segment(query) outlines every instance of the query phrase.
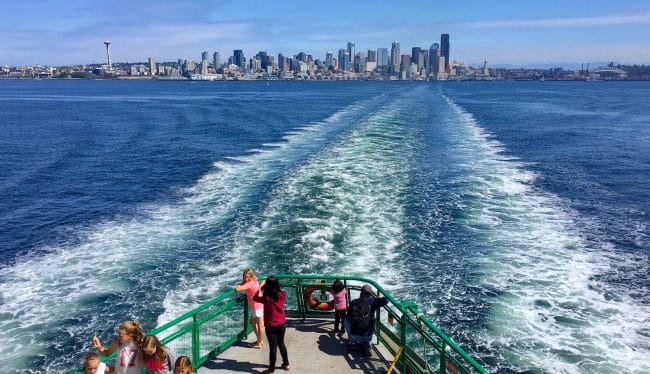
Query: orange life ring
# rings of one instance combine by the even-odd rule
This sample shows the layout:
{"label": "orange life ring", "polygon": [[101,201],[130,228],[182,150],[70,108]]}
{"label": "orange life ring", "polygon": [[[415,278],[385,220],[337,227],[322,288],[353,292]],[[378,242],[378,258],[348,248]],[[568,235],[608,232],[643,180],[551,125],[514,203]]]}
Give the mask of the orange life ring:
{"label": "orange life ring", "polygon": [[328,311],[334,309],[333,303],[327,303],[323,302],[319,304],[317,308],[321,311]]}
{"label": "orange life ring", "polygon": [[314,308],[312,307],[316,307],[318,304],[318,303],[312,296],[312,295],[315,290],[314,288],[306,288],[305,291],[305,300],[308,306]]}
{"label": "orange life ring", "polygon": [[315,299],[312,295],[315,290],[314,288],[305,288],[305,301],[308,307],[322,311],[328,311],[334,309],[333,303],[329,302],[320,302]]}

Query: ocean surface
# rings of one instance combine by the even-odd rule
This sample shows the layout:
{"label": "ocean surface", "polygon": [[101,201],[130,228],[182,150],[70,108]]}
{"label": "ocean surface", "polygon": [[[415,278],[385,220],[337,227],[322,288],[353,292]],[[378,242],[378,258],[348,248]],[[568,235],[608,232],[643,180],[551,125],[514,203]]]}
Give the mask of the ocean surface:
{"label": "ocean surface", "polygon": [[241,270],[250,265],[260,273],[325,273],[361,275],[376,279],[399,298],[414,299],[428,316],[490,371],[497,373],[650,373],[650,83],[644,82],[230,82],[0,81],[0,372],[49,373],[75,369],[95,333],[108,342],[121,320],[137,319],[149,330],[212,298],[239,281]]}

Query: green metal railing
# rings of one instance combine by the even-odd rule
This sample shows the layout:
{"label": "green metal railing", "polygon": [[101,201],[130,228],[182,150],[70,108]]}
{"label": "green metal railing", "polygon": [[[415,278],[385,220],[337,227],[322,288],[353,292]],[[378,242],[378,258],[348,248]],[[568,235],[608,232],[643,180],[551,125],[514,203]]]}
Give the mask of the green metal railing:
{"label": "green metal railing", "polygon": [[[288,317],[317,318],[332,317],[334,313],[313,308],[305,297],[306,289],[325,291],[335,279],[343,280],[348,290],[348,299],[356,298],[362,285],[369,284],[375,287],[378,296],[385,296],[388,300],[388,304],[377,311],[375,331],[378,341],[382,344],[394,355],[403,347],[397,366],[401,373],[437,373],[466,374],[475,373],[488,374],[486,370],[434,324],[419,312],[416,304],[408,301],[400,302],[374,281],[362,277],[315,275],[276,275],[287,295],[285,310]],[[209,302],[147,333],[156,336],[179,356],[184,355],[190,357],[195,368],[199,367],[240,340],[245,339],[252,330],[249,321],[249,307],[243,294],[235,298],[235,293],[232,289]],[[111,361],[115,354],[105,359]]]}

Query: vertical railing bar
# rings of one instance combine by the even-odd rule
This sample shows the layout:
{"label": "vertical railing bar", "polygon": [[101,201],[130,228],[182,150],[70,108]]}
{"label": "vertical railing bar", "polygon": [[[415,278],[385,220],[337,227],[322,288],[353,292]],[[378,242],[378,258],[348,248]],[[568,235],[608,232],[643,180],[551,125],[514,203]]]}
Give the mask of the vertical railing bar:
{"label": "vertical railing bar", "polygon": [[[406,315],[408,310],[401,305],[398,305],[402,313],[402,317],[400,323],[400,346],[406,348],[406,336],[407,330],[406,332],[407,322],[406,324],[407,317]],[[408,359],[408,351],[407,354],[403,355],[403,359],[400,359],[402,368],[401,373],[408,374],[408,367],[407,363]]]}
{"label": "vertical railing bar", "polygon": [[197,321],[197,316],[196,313],[193,317],[192,341],[192,362],[197,363],[200,357],[200,326]]}
{"label": "vertical railing bar", "polygon": [[249,315],[250,311],[250,307],[247,301],[242,304],[244,304],[243,317],[244,317],[243,326],[242,340],[247,340],[248,338],[249,323],[250,319]]}
{"label": "vertical railing bar", "polygon": [[442,344],[442,348],[440,351],[440,372],[441,374],[445,374],[446,372],[446,363],[447,359],[446,350],[446,344],[443,340]]}

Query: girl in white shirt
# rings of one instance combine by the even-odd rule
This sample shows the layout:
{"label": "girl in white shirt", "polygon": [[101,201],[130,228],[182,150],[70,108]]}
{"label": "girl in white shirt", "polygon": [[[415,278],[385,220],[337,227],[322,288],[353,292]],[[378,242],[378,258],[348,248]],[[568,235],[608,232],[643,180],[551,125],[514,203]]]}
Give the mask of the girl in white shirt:
{"label": "girl in white shirt", "polygon": [[100,357],[98,353],[94,352],[89,352],[85,355],[84,359],[83,374],[104,374],[110,372],[110,368],[105,363],[100,361]]}
{"label": "girl in white shirt", "polygon": [[143,367],[141,356],[142,356],[142,344],[144,337],[144,331],[138,322],[130,321],[125,321],[120,326],[118,330],[118,336],[111,344],[109,348],[105,348],[96,336],[91,340],[93,345],[102,355],[107,356],[118,349],[115,365],[115,373],[120,374],[140,374]]}

